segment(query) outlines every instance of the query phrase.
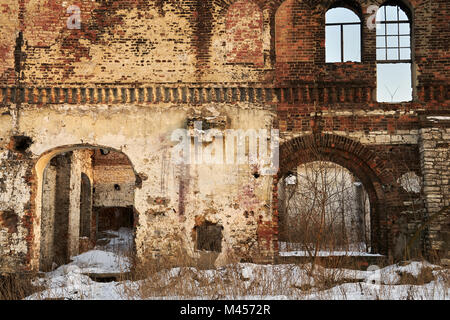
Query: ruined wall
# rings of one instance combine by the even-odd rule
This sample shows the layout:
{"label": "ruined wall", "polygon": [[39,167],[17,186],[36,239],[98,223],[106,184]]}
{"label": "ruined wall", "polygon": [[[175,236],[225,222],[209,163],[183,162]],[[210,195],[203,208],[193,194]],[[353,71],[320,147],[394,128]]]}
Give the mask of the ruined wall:
{"label": "ruined wall", "polygon": [[[189,127],[194,120],[209,121],[219,129],[276,128],[280,130],[281,143],[287,147],[280,171],[299,164],[295,154],[310,159],[314,145],[329,161],[334,161],[361,175],[373,189],[375,234],[381,234],[377,248],[385,254],[404,253],[405,237],[423,220],[423,206],[418,193],[406,191],[398,181],[405,173],[412,172],[423,178],[419,149],[420,112],[449,109],[447,1],[410,0],[409,5],[413,19],[413,71],[415,78],[415,100],[409,103],[389,104],[375,102],[376,76],[375,31],[366,27],[368,5],[381,5],[381,0],[354,1],[362,19],[362,63],[325,64],[325,12],[334,2],[330,0],[157,1],[137,0],[99,1],[81,0],[73,2],[81,9],[81,29],[67,28],[69,0],[3,0],[1,5],[0,62],[0,241],[0,270],[37,267],[40,249],[42,175],[47,158],[58,153],[73,151],[80,145],[110,148],[123,153],[131,162],[135,174],[136,246],[139,255],[176,255],[181,237],[182,249],[195,256],[194,228],[207,222],[223,226],[221,262],[229,250],[249,260],[258,251],[270,258],[276,251],[277,229],[277,177],[259,176],[247,165],[173,165],[170,154],[176,144],[169,138],[174,130]],[[75,207],[76,185],[71,204]]]}
{"label": "ruined wall", "polygon": [[54,165],[49,164],[45,170],[43,178],[43,183],[42,198],[46,200],[42,204],[40,239],[40,260],[39,262],[41,270],[47,270],[51,269],[52,264],[55,259],[55,228],[57,227],[55,223],[55,214],[56,194],[57,190],[56,185],[56,179],[57,171]]}
{"label": "ruined wall", "polygon": [[69,198],[70,204],[69,214],[68,237],[69,240],[68,245],[68,253],[70,257],[79,254],[80,223],[80,215],[81,209],[80,205],[81,187],[81,174],[84,173],[89,177],[93,177],[93,173],[91,160],[92,150],[74,150],[72,153],[70,177],[70,194]]}
{"label": "ruined wall", "polygon": [[[233,72],[233,81],[256,81],[261,79],[252,66],[236,64],[227,67],[229,53],[234,56],[238,52],[229,51],[229,34],[226,29],[226,16],[228,5],[224,3],[211,4],[203,1],[186,2],[174,1],[115,1],[93,2],[89,0],[77,1],[73,3],[79,6],[81,13],[81,26],[80,30],[67,28],[67,21],[71,14],[66,12],[70,3],[60,0],[47,0],[45,5],[40,5],[41,0],[26,0],[25,20],[30,22],[25,25],[24,37],[30,49],[27,55],[25,69],[25,82],[30,83],[37,81],[43,84],[63,83],[96,83],[105,82],[112,83],[118,81],[122,83],[151,82],[189,82],[204,81],[219,82],[223,77],[230,78],[229,71]],[[256,65],[262,68],[262,42],[254,49],[259,56]],[[240,50],[239,57],[255,44],[250,42],[250,46]],[[231,59],[235,62],[251,62],[241,58]],[[262,30],[262,16],[257,25]],[[230,19],[243,21],[241,16]]]}
{"label": "ruined wall", "polygon": [[59,265],[68,261],[70,257],[78,254],[79,250],[80,224],[81,208],[80,204],[81,188],[81,173],[87,173],[92,176],[91,162],[90,159],[92,151],[88,150],[75,150],[70,152],[57,155],[50,160],[43,173],[43,184],[42,195],[37,201],[41,201],[40,242],[40,268],[44,270],[51,269],[53,262]]}
{"label": "ruined wall", "polygon": [[13,130],[14,118],[9,109],[3,105],[0,109],[0,244],[0,270],[8,272],[21,271],[28,268],[31,255],[29,248],[33,231],[32,225],[33,223],[32,215],[30,213],[32,199],[30,178],[32,174],[33,166],[26,153],[21,147],[19,152],[14,141],[15,132]]}
{"label": "ruined wall", "polygon": [[13,0],[4,0],[0,5],[0,62],[1,60],[0,68],[0,84],[5,85],[14,85],[16,82],[16,70],[17,66],[15,62],[15,58],[16,40],[19,34],[19,1]]}
{"label": "ruined wall", "polygon": [[[177,106],[168,104],[160,107],[145,108],[141,106],[125,105],[105,108],[94,106],[87,108],[66,105],[36,109],[31,105],[23,104],[20,113],[20,130],[27,133],[34,142],[29,149],[30,158],[37,160],[39,156],[53,150],[60,152],[73,149],[80,145],[91,146],[104,146],[121,151],[129,158],[140,181],[136,186],[134,201],[137,217],[136,243],[138,254],[142,257],[146,254],[175,254],[180,247],[176,244],[180,241],[185,244],[181,247],[195,257],[194,248],[195,244],[191,234],[197,222],[203,219],[219,223],[224,226],[223,255],[231,250],[245,253],[258,247],[257,234],[261,224],[271,220],[270,205],[271,193],[269,188],[271,177],[261,177],[256,179],[248,165],[228,165],[221,171],[222,165],[191,165],[187,168],[174,165],[171,160],[171,149],[176,143],[170,139],[173,130],[185,127],[187,119],[198,113],[202,113],[203,108],[194,108],[188,105]],[[224,104],[210,104],[206,107],[219,119],[226,118],[227,128],[245,129],[271,125],[274,114],[257,106],[250,108],[246,105],[232,107]],[[79,207],[79,183],[71,179],[70,214],[74,213]],[[73,239],[79,229],[76,218],[69,239]],[[270,241],[261,248],[269,253],[272,249]],[[78,177],[81,170],[73,168],[73,176]],[[107,128],[116,127],[116,133],[112,134]],[[73,241],[69,246],[74,253]],[[39,230],[40,226],[36,222],[35,229]],[[36,236],[32,241],[39,241]],[[95,180],[95,168],[93,174]]]}
{"label": "ruined wall", "polygon": [[242,63],[252,64],[260,67],[264,66],[263,41],[263,13],[260,7],[255,3],[251,1],[237,1],[228,9],[226,17],[226,30],[227,34],[226,45],[226,62],[236,64]]}
{"label": "ruined wall", "polygon": [[93,180],[95,191],[93,195],[93,207],[126,207],[133,206],[134,202],[134,190],[136,186],[136,177],[131,164],[124,154],[110,151],[107,155],[102,155],[100,150],[96,150],[94,155],[93,170]]}
{"label": "ruined wall", "polygon": [[435,259],[440,257],[448,266],[449,262],[450,244],[449,238],[450,228],[449,212],[450,200],[450,129],[448,125],[450,121],[450,116],[447,114],[438,114],[434,115],[423,116],[423,127],[420,131],[420,145],[421,161],[423,168],[423,189],[427,211],[427,219],[424,221],[428,222],[426,230],[429,234],[429,240],[428,244]]}
{"label": "ruined wall", "polygon": [[29,264],[29,243],[27,239],[30,235],[30,231],[32,224],[29,214],[30,203],[31,199],[31,189],[27,182],[27,177],[31,175],[32,165],[26,161],[14,160],[5,161],[9,152],[2,152],[0,176],[0,243],[0,265],[2,271],[11,272],[23,270],[27,268]]}
{"label": "ruined wall", "polygon": [[109,207],[132,206],[134,201],[135,177],[133,169],[129,166],[96,166],[94,170],[94,182],[95,186],[94,201],[94,206],[99,207]]}

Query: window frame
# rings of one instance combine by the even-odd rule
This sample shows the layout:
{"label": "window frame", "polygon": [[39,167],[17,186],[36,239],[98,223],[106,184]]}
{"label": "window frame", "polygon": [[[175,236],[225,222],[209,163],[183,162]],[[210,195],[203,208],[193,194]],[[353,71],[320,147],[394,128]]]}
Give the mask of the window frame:
{"label": "window frame", "polygon": [[[375,50],[377,55],[379,50],[385,50],[385,59],[378,59],[378,56],[376,57],[376,62],[385,64],[400,63],[413,63],[413,57],[412,34],[412,20],[409,15],[407,11],[400,4],[392,3],[386,3],[381,6],[378,10],[384,10],[384,17],[385,17],[383,21],[376,20],[376,26],[378,31],[378,25],[383,26],[384,30],[384,34],[380,35],[376,34],[376,40],[379,38],[384,38],[385,47],[379,47],[376,43]],[[395,6],[397,9],[397,19],[390,21],[386,20],[386,6]],[[392,35],[388,35],[387,28],[388,24],[394,25],[398,25],[397,34]],[[388,59],[388,49],[398,49],[398,59]],[[394,36],[397,38],[397,42],[398,46],[394,47],[388,47],[388,36]],[[409,47],[402,47],[400,44],[400,37],[409,35]],[[401,49],[410,49],[410,59],[401,59],[401,55],[400,53]],[[400,24],[408,24],[409,28],[409,34],[400,34]],[[407,16],[407,20],[400,20],[400,9]]]}
{"label": "window frame", "polygon": [[[377,103],[386,104],[413,103],[417,98],[414,63],[415,58],[413,30],[414,26],[414,13],[408,6],[401,1],[397,0],[389,0],[380,5],[379,10],[384,10],[384,17],[382,21],[376,20],[376,34],[379,26],[380,25],[384,27],[384,34],[382,35],[375,34],[375,61],[376,65],[391,64],[409,64],[411,79],[411,100],[405,101],[378,101],[378,96],[376,99]],[[394,24],[398,25],[398,30],[396,35],[391,35],[397,37],[397,41],[398,47],[388,47],[387,44],[388,39],[387,26],[389,24]],[[389,6],[397,7],[397,20],[387,20],[386,9]],[[387,52],[388,49],[398,49],[398,59],[388,59]],[[409,48],[410,52],[409,59],[401,59],[400,50],[403,48]],[[400,40],[401,36],[409,36],[409,47],[404,47],[400,46]],[[400,34],[400,24],[408,24],[409,28],[409,34]],[[378,37],[385,37],[385,47],[378,47],[377,42]],[[385,50],[385,60],[378,59],[378,50],[380,49]],[[406,19],[400,19],[400,9],[406,15]],[[379,89],[379,84],[377,80],[377,93]],[[377,78],[378,80],[378,66],[377,68]]]}

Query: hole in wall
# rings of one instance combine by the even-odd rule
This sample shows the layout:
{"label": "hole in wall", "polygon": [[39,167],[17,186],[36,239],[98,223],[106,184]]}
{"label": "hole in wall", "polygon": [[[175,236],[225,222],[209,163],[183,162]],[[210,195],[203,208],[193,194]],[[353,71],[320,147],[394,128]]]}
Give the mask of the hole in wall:
{"label": "hole in wall", "polygon": [[13,136],[12,138],[14,150],[18,152],[24,153],[30,147],[33,142],[31,138],[27,136]]}
{"label": "hole in wall", "polygon": [[196,246],[197,250],[201,250],[215,252],[222,252],[222,247],[223,227],[217,224],[206,221],[201,225],[195,227],[196,237]]}

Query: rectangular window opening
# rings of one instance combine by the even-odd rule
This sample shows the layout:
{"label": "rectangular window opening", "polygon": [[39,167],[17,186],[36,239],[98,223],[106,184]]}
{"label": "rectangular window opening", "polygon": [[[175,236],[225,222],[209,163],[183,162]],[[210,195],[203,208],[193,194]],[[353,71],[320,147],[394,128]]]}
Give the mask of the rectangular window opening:
{"label": "rectangular window opening", "polygon": [[197,250],[200,250],[216,252],[222,252],[222,233],[223,227],[219,225],[207,222],[203,224],[195,227],[196,235],[196,246]]}
{"label": "rectangular window opening", "polygon": [[412,80],[411,69],[411,63],[379,63],[377,66],[377,101],[380,102],[391,103],[408,102],[413,100]]}

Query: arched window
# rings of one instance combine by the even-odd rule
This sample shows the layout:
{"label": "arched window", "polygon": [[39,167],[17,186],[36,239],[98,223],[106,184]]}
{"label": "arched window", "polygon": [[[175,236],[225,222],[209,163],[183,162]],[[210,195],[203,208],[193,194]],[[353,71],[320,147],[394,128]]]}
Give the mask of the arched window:
{"label": "arched window", "polygon": [[377,101],[382,102],[400,102],[412,100],[412,84],[411,65],[412,61],[411,38],[411,22],[405,10],[394,2],[390,2],[380,7],[377,13],[376,44],[377,68]]}
{"label": "arched window", "polygon": [[361,62],[361,20],[355,12],[349,9],[342,7],[337,7],[328,10],[326,14],[326,30],[325,35],[326,59],[326,63],[343,62],[351,61],[356,62]]}

